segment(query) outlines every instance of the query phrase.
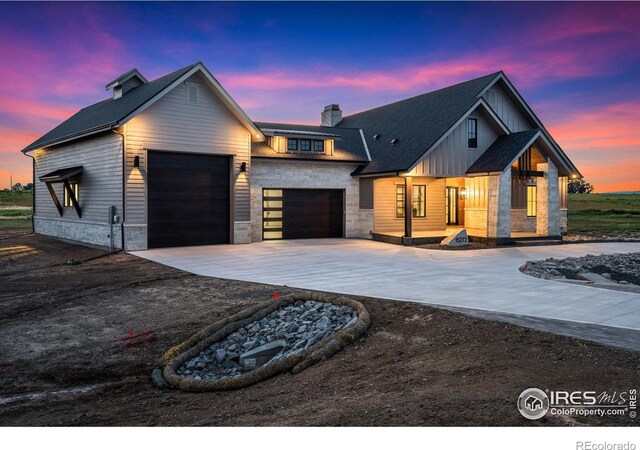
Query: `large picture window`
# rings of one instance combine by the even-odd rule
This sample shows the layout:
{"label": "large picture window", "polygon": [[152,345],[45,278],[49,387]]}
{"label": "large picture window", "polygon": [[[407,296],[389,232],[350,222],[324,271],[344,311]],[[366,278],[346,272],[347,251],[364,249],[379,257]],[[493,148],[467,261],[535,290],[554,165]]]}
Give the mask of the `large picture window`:
{"label": "large picture window", "polygon": [[537,217],[537,187],[533,185],[527,185],[527,217]]}
{"label": "large picture window", "polygon": [[468,148],[477,148],[477,119],[473,118],[469,118],[468,121]]}
{"label": "large picture window", "polygon": [[[426,218],[426,185],[414,185],[413,188],[412,204],[413,218]],[[396,218],[404,218],[405,186],[399,183],[396,187]]]}

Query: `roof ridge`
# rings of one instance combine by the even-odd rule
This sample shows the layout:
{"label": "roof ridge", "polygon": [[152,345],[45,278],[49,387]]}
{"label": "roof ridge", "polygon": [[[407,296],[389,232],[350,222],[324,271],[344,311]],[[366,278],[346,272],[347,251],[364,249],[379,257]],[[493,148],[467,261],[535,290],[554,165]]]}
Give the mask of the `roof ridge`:
{"label": "roof ridge", "polygon": [[495,72],[468,80],[427,92],[403,99],[362,111],[344,117],[343,120],[349,118],[362,114],[367,113],[401,103],[416,99],[422,97],[434,94],[446,90],[451,89],[480,80],[484,78],[493,78],[500,74],[505,74],[502,70]]}

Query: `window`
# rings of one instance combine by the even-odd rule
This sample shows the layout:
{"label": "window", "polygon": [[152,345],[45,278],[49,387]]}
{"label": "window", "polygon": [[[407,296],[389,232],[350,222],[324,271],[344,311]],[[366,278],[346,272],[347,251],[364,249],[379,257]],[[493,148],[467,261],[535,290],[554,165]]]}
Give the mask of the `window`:
{"label": "window", "polygon": [[[414,218],[422,218],[426,217],[426,185],[414,185],[413,188],[412,209]],[[398,184],[396,187],[396,218],[404,218],[404,210],[405,188],[404,184]]]}
{"label": "window", "polygon": [[298,149],[298,140],[296,139],[289,139],[291,138],[287,139],[287,150],[290,151],[297,151]]}
{"label": "window", "polygon": [[473,118],[469,118],[468,121],[468,148],[477,148],[477,119]]}
{"label": "window", "polygon": [[311,149],[311,141],[306,139],[301,139],[300,142],[300,150],[303,151],[310,151]]}
{"label": "window", "polygon": [[536,217],[537,213],[537,187],[532,185],[527,185],[527,217]]}
{"label": "window", "polygon": [[398,184],[396,187],[396,218],[404,218],[404,200],[405,186],[402,184]]}
{"label": "window", "polygon": [[414,185],[413,188],[413,201],[412,205],[413,213],[413,217],[421,218],[426,216],[426,185]]}
{"label": "window", "polygon": [[[64,194],[63,199],[64,207],[73,207],[73,204],[69,195],[68,194],[67,189],[63,187]],[[70,185],[72,190],[73,190],[76,201],[79,203],[79,186],[77,182],[71,182]]]}
{"label": "window", "polygon": [[316,140],[314,141],[313,142],[313,151],[316,152],[324,152],[324,141],[320,140]]}

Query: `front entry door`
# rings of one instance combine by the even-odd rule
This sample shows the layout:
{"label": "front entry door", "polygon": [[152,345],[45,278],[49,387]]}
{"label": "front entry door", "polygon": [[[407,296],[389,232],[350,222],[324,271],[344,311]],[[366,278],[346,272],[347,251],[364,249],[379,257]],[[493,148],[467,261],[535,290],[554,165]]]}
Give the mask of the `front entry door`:
{"label": "front entry door", "polygon": [[446,187],[446,225],[458,225],[458,187]]}

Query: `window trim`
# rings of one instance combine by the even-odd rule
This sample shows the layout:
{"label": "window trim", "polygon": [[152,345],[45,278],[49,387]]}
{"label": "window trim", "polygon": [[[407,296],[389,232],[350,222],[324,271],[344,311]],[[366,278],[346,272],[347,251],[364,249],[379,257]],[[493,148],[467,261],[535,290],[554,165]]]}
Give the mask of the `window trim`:
{"label": "window trim", "polygon": [[[469,149],[478,149],[478,119],[470,117],[467,120],[467,145]],[[471,128],[471,124],[474,124],[473,134]]]}
{"label": "window trim", "polygon": [[[426,199],[426,185],[417,184],[412,186],[412,218],[421,219],[427,219],[426,208],[427,204]],[[395,195],[396,210],[395,217],[402,220],[405,216],[404,206],[405,202],[405,184],[396,184]],[[415,196],[416,188],[423,188],[424,194],[422,200],[422,207],[423,215],[416,215],[415,200]]]}

